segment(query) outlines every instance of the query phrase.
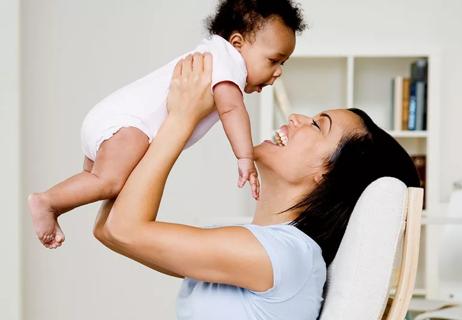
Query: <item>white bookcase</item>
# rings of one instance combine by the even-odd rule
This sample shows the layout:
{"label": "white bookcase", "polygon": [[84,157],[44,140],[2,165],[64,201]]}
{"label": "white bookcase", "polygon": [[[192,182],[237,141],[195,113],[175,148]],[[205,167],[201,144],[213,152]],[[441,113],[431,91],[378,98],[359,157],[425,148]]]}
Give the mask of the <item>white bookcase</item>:
{"label": "white bookcase", "polygon": [[[323,110],[344,107],[355,107],[365,110],[379,126],[385,129],[402,144],[410,154],[426,154],[426,202],[422,227],[422,241],[419,268],[416,284],[415,294],[433,298],[438,298],[438,246],[432,221],[441,221],[443,214],[440,209],[439,180],[439,152],[438,148],[439,118],[439,53],[425,51],[353,52],[297,52],[285,63],[283,75],[273,87],[266,87],[261,95],[260,105],[260,140],[271,138],[275,129],[281,124],[287,122],[287,114],[298,113],[314,115]],[[405,131],[393,129],[392,79],[397,76],[409,77],[411,62],[421,58],[428,59],[427,118],[427,131]],[[284,111],[280,108],[281,93]]]}

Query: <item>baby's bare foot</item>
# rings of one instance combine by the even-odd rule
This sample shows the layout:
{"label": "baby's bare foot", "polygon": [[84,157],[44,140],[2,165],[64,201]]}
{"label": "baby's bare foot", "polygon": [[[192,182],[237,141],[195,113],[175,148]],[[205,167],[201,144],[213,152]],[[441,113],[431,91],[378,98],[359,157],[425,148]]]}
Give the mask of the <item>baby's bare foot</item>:
{"label": "baby's bare foot", "polygon": [[65,237],[57,221],[57,214],[53,211],[45,193],[32,193],[28,198],[28,203],[32,218],[34,229],[39,239],[45,247],[52,249],[59,247],[64,241]]}

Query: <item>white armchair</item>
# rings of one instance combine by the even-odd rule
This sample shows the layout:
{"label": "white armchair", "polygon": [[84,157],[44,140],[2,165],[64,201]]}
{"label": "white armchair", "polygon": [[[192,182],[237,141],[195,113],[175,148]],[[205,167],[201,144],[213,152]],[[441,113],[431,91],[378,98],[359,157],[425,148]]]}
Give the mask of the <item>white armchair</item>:
{"label": "white armchair", "polygon": [[[420,236],[420,220],[422,211],[423,195],[423,188],[408,188],[399,180],[389,177],[383,177],[370,184],[363,193],[357,203],[350,219],[346,232],[336,256],[328,270],[328,278],[325,302],[321,313],[320,320],[399,320],[404,319],[414,286],[417,267]],[[389,300],[392,278],[397,269],[399,272],[396,290],[393,298]],[[398,263],[399,267],[395,268]]]}

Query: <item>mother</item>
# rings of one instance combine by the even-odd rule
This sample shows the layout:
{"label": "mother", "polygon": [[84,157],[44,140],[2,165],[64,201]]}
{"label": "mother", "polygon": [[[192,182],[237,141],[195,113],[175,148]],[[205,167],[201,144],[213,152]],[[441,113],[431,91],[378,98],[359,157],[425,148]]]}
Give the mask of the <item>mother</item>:
{"label": "mother", "polygon": [[254,148],[254,156],[261,178],[261,192],[252,224],[207,229],[155,221],[168,174],[197,123],[213,109],[213,102],[210,92],[211,56],[195,54],[177,64],[168,101],[169,115],[147,152],[130,176],[117,198],[102,205],[94,230],[96,238],[113,250],[165,274],[185,278],[177,303],[177,319],[316,319],[321,305],[327,265],[333,260],[340,243],[353,208],[361,193],[369,183],[382,176],[394,176],[410,186],[417,186],[419,181],[411,159],[393,138],[377,127],[365,113],[356,109],[329,110],[314,117],[291,115],[288,124],[280,128],[288,137],[288,144],[282,147],[267,140]]}

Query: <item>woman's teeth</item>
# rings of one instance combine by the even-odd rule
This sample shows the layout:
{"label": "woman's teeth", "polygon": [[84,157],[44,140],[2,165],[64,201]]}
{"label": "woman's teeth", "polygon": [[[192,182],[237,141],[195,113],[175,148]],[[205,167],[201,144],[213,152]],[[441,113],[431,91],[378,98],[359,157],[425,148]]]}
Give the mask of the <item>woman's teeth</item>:
{"label": "woman's teeth", "polygon": [[279,129],[275,131],[274,136],[274,142],[279,146],[287,146],[288,142],[288,139],[286,135]]}

